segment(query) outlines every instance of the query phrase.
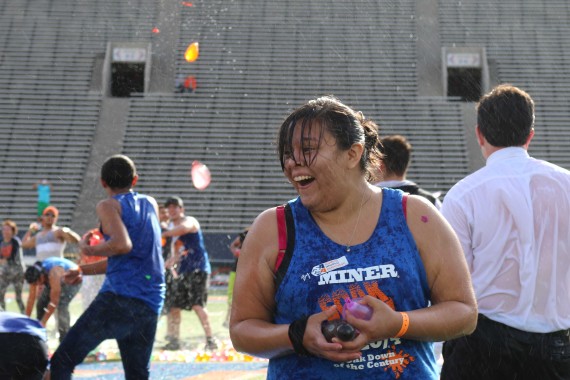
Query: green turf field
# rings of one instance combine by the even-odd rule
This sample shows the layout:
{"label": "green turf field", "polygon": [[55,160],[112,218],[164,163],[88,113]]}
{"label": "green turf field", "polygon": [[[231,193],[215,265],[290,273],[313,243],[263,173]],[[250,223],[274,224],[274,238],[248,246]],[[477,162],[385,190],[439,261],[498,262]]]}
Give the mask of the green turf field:
{"label": "green turf field", "polygon": [[[221,341],[229,339],[229,332],[227,328],[222,325],[226,318],[227,306],[227,289],[223,287],[210,288],[207,308],[209,313],[210,322],[215,338]],[[195,313],[190,311],[183,311],[182,315],[181,334],[181,342],[184,349],[191,349],[202,348],[205,342],[204,332],[198,319]],[[56,349],[58,342],[56,332],[55,315],[50,318],[47,325],[49,344],[50,348]],[[166,332],[166,316],[162,316],[159,320],[156,338],[155,349],[167,343],[164,339]],[[81,290],[73,300],[70,308],[72,325],[82,312]],[[7,311],[19,312],[12,287],[10,286],[5,298]],[[27,285],[25,285],[23,299],[25,305],[27,301]],[[117,347],[114,342],[109,341],[104,343],[105,346]],[[31,316],[35,317],[35,308]]]}

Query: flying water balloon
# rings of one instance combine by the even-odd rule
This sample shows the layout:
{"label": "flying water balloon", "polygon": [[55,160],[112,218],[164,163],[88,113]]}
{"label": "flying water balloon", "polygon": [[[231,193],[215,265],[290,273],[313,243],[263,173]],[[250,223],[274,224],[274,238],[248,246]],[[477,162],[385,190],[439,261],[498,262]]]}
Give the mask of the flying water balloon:
{"label": "flying water balloon", "polygon": [[186,51],[184,56],[186,61],[189,62],[193,62],[197,60],[199,56],[199,43],[197,42],[192,42],[188,47]]}
{"label": "flying water balloon", "polygon": [[194,187],[199,190],[203,190],[207,188],[211,181],[211,174],[207,166],[198,161],[193,161],[191,171],[191,176]]}

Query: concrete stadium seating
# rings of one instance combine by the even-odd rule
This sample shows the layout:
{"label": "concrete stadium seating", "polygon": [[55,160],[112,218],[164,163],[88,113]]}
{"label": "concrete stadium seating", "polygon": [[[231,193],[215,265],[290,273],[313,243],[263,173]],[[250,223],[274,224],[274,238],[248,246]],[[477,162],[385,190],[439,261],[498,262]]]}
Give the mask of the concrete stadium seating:
{"label": "concrete stadium seating", "polygon": [[455,44],[461,46],[486,46],[488,58],[495,70],[497,82],[513,84],[526,90],[534,98],[536,109],[535,136],[528,152],[535,157],[553,162],[566,168],[570,168],[570,129],[568,123],[570,112],[568,93],[570,86],[570,69],[568,52],[570,48],[569,33],[570,4],[564,0],[521,0],[461,2],[445,0],[439,0],[439,16],[440,32],[442,43],[448,46]]}
{"label": "concrete stadium seating", "polygon": [[[441,63],[433,57],[418,56],[418,46],[430,37],[418,33],[419,25],[433,24],[439,37],[431,48],[439,54],[442,46],[485,46],[494,82],[510,82],[529,91],[537,103],[536,135],[530,154],[570,168],[570,149],[568,93],[570,75],[568,31],[569,7],[564,0],[453,1],[449,0],[349,1],[310,2],[299,0],[268,1],[250,0],[229,1],[81,0],[0,1],[0,114],[0,216],[14,218],[22,229],[36,217],[34,183],[46,177],[53,183],[53,203],[61,209],[60,223],[70,225],[82,233],[93,225],[93,211],[85,211],[78,202],[90,197],[101,153],[109,142],[95,137],[102,120],[112,120],[117,109],[104,106],[108,100],[101,91],[101,67],[108,42],[147,42],[152,44],[153,67],[149,93],[122,100],[125,123],[119,127],[118,149],[134,159],[141,174],[138,190],[155,196],[160,201],[175,193],[186,201],[188,213],[198,218],[219,256],[230,255],[224,246],[261,211],[295,197],[281,172],[274,143],[278,126],[292,109],[317,95],[332,94],[380,124],[381,134],[404,133],[414,145],[413,163],[408,177],[429,190],[445,192],[475,167],[470,157],[478,154],[469,143],[472,129],[460,103],[434,92],[427,96],[420,90],[425,82],[441,76]],[[212,172],[212,184],[204,192],[193,189],[188,172],[194,159],[206,163]],[[175,83],[189,75],[196,77],[197,89],[195,93],[176,94]],[[200,57],[188,64],[183,56],[189,42],[200,42]],[[432,70],[418,75],[418,66],[427,64]],[[433,13],[418,13],[420,1],[423,10],[429,6]]]}

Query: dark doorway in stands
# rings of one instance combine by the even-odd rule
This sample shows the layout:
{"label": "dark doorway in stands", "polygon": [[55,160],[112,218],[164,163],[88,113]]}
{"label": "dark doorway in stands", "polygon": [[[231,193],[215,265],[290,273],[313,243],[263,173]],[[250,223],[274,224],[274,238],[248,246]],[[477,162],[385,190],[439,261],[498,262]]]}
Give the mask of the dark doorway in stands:
{"label": "dark doorway in stands", "polygon": [[447,82],[447,96],[452,97],[459,97],[462,101],[471,102],[475,102],[479,100],[482,95],[482,76],[480,68],[448,68]]}
{"label": "dark doorway in stands", "polygon": [[111,95],[114,97],[130,97],[132,93],[144,93],[145,67],[145,62],[137,63],[113,62],[111,65]]}

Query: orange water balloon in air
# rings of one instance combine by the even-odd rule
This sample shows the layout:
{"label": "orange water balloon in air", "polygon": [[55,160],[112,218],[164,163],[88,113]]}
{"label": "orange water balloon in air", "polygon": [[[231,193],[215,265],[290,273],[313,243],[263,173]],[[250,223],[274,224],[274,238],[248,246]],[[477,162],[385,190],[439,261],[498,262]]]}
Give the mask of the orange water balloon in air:
{"label": "orange water balloon in air", "polygon": [[207,166],[198,161],[193,161],[191,171],[191,176],[194,187],[199,190],[203,190],[207,188],[211,181],[211,174]]}
{"label": "orange water balloon in air", "polygon": [[197,42],[192,42],[188,47],[185,53],[185,60],[188,62],[192,62],[196,61],[199,55],[199,43]]}

